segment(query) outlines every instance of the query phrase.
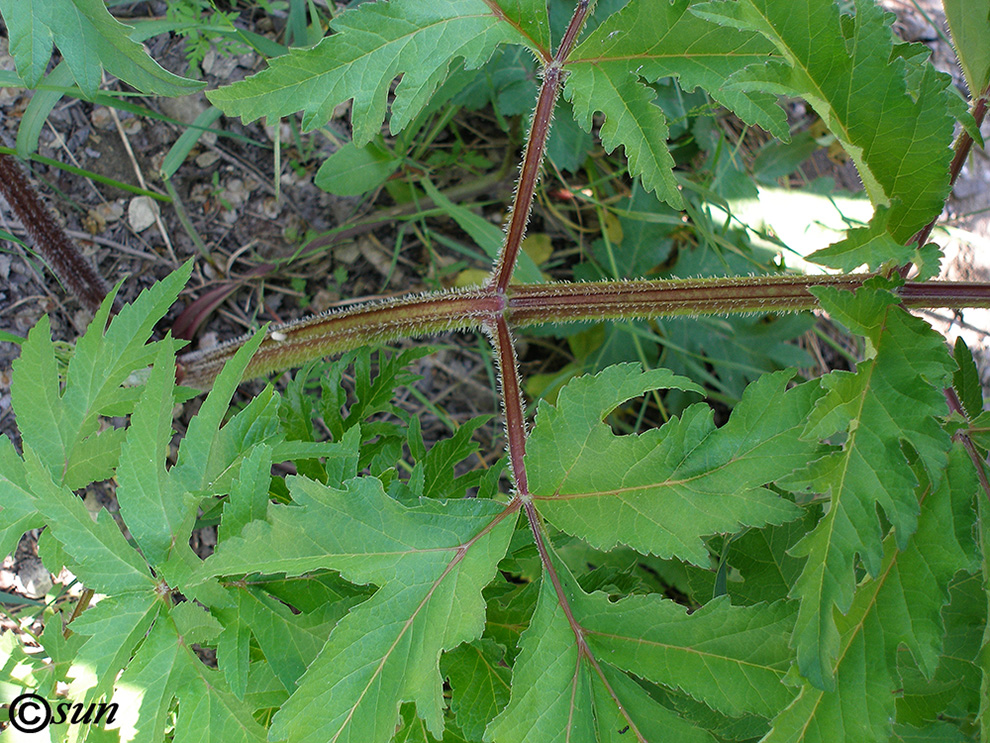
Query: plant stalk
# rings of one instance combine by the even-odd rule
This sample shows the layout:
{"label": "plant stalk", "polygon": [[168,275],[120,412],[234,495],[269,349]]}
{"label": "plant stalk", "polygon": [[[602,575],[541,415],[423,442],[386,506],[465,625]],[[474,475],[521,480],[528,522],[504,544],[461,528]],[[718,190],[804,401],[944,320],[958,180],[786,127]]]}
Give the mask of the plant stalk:
{"label": "plant stalk", "polygon": [[572,50],[587,16],[590,0],[580,0],[577,5],[554,58],[543,67],[543,80],[539,93],[511,211],[511,217],[492,277],[492,283],[499,292],[505,292],[508,288],[528,222],[547,140],[550,130],[554,108],[566,75],[563,65]]}
{"label": "plant stalk", "polygon": [[544,68],[543,79],[536,106],[511,210],[510,219],[491,281],[497,290],[504,292],[509,285],[528,222],[536,185],[550,128],[557,97],[565,75],[564,68],[552,61]]}
{"label": "plant stalk", "polygon": [[[433,335],[456,330],[498,329],[502,320],[507,328],[553,323],[661,317],[675,315],[702,315],[811,310],[820,305],[810,290],[817,286],[854,290],[873,275],[869,274],[806,277],[772,276],[651,281],[511,285],[505,295],[492,286],[425,295],[414,295],[365,305],[271,328],[245,372],[245,380],[297,366],[307,361],[369,344]],[[897,290],[904,306],[911,308],[966,307],[990,307],[990,286],[976,282],[910,282]],[[247,339],[248,335],[211,349],[179,356],[179,378],[189,386],[207,390],[225,363]]]}
{"label": "plant stalk", "polygon": [[[402,338],[414,338],[455,330],[478,329],[486,321],[504,312],[505,298],[490,291],[470,289],[463,291],[411,296],[367,304],[344,311],[315,316],[296,322],[271,328],[246,370],[244,379],[249,379],[302,364],[306,361],[372,344],[384,343]],[[181,383],[200,389],[209,389],[225,363],[254,334],[248,334],[213,348],[181,355],[178,360],[178,378]]]}
{"label": "plant stalk", "polygon": [[518,497],[529,503],[529,493],[524,461],[527,432],[518,363],[511,331],[503,315],[499,315],[491,322],[486,322],[483,328],[490,338],[494,349],[505,416],[505,424],[509,454],[509,462]]}
{"label": "plant stalk", "polygon": [[84,308],[95,315],[110,288],[90,261],[82,254],[50,211],[42,202],[19,166],[11,156],[0,152],[0,192],[22,224],[33,245],[65,288],[73,294]]}

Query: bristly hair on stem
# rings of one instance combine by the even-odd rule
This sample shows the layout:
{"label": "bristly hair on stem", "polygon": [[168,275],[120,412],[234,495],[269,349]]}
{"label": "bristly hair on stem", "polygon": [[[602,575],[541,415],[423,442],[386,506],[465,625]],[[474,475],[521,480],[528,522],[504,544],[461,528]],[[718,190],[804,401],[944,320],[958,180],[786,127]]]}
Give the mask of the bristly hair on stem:
{"label": "bristly hair on stem", "polygon": [[552,60],[546,63],[542,70],[542,82],[533,115],[527,143],[504,240],[492,275],[491,284],[498,292],[505,292],[511,278],[529,219],[536,187],[552,122],[554,109],[566,77],[566,72],[563,65],[573,48],[586,19],[591,4],[589,0],[581,0],[577,5],[559,46]]}
{"label": "bristly hair on stem", "polygon": [[[709,314],[743,314],[810,310],[821,306],[811,289],[825,286],[853,291],[874,275],[868,273],[831,276],[781,276],[531,284],[512,284],[503,295],[491,286],[412,295],[362,305],[272,327],[245,372],[245,380],[296,366],[315,358],[336,354],[370,343],[428,336],[450,331],[494,328],[501,317],[510,329],[559,322],[590,322],[611,319],[644,319],[667,316],[695,316]],[[990,307],[990,286],[976,282],[908,282],[896,290],[905,308]],[[219,371],[252,334],[248,334],[218,346],[181,355],[178,360],[185,385],[208,390]]]}
{"label": "bristly hair on stem", "polygon": [[493,321],[486,322],[483,327],[491,342],[495,357],[504,415],[510,470],[516,485],[516,497],[528,502],[530,498],[524,462],[527,431],[518,362],[511,331],[504,317],[500,316]]}
{"label": "bristly hair on stem", "polygon": [[44,205],[19,166],[11,156],[0,153],[0,192],[22,224],[34,247],[65,288],[75,296],[85,309],[95,314],[109,291],[109,287],[90,261],[81,253],[48,208]]}

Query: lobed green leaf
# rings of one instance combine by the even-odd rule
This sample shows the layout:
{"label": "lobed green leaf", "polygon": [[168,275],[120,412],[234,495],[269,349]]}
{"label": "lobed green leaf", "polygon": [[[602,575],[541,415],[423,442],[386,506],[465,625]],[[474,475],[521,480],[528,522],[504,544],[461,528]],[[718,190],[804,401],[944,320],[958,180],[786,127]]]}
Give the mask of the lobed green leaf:
{"label": "lobed green leaf", "polygon": [[758,91],[802,97],[809,101],[855,163],[873,205],[890,207],[888,229],[896,242],[904,243],[941,210],[949,188],[948,171],[954,122],[948,80],[916,56],[909,59],[896,51],[890,27],[892,17],[870,0],[856,0],[853,19],[841,16],[838,5],[830,0],[796,0],[787,3],[774,0],[745,0],[729,3],[721,0],[694,6],[693,11],[702,17],[740,29],[762,33],[786,61],[751,66],[733,75],[726,86],[743,91]]}
{"label": "lobed green leaf", "polygon": [[874,285],[861,288],[854,296],[848,292],[815,290],[827,312],[855,332],[868,336],[876,353],[858,365],[856,372],[833,372],[821,379],[826,392],[810,416],[803,436],[814,440],[829,439],[842,432],[845,438],[842,448],[813,462],[807,469],[784,482],[785,487],[801,487],[830,496],[828,511],[818,524],[792,551],[793,556],[809,558],[790,595],[801,600],[794,640],[802,673],[820,688],[834,688],[830,670],[839,652],[833,606],[845,614],[853,600],[857,554],[873,577],[879,574],[883,557],[877,505],[893,525],[902,549],[916,529],[919,509],[915,489],[919,482],[907,464],[906,446],[915,451],[932,482],[939,483],[950,441],[936,418],[948,412],[942,389],[948,383],[953,365],[941,337],[922,321],[900,308],[895,294]]}
{"label": "lobed green leaf", "polygon": [[449,682],[451,689],[450,709],[466,738],[473,740],[482,740],[486,726],[505,706],[509,700],[511,671],[504,661],[505,650],[489,638],[482,638],[462,645],[443,656],[441,663],[442,673]]}
{"label": "lobed green leaf", "polygon": [[948,474],[934,490],[923,493],[917,529],[904,550],[898,549],[898,530],[884,540],[881,561],[873,577],[865,579],[857,588],[846,613],[835,616],[838,639],[836,651],[826,672],[836,678],[834,691],[824,691],[811,680],[804,681],[795,700],[774,719],[771,733],[764,740],[768,743],[799,740],[808,743],[853,739],[867,743],[889,740],[896,711],[896,691],[901,683],[896,671],[896,651],[901,644],[907,647],[925,674],[931,676],[936,668],[944,631],[941,609],[948,600],[948,584],[957,571],[971,566],[969,551],[957,539],[967,535],[976,477],[962,449],[955,448]]}
{"label": "lobed green leaf", "polygon": [[113,18],[102,0],[0,0],[0,9],[10,36],[10,49],[22,79],[30,88],[39,84],[50,59],[54,41],[84,95],[93,96],[101,83],[104,69],[144,92],[165,96],[177,96],[187,94],[204,87],[204,83],[175,75],[167,71],[151,58],[141,44],[130,38],[131,28]]}
{"label": "lobed green leaf", "polygon": [[[487,728],[485,740],[495,743],[523,743],[536,740],[558,743],[569,741],[622,741],[621,735],[631,732],[632,740],[675,740],[687,743],[713,743],[711,737],[650,697],[645,690],[614,666],[599,661],[598,669],[579,650],[574,633],[549,577],[543,576],[535,612],[529,627],[522,635],[520,653],[513,666],[512,691],[508,706]],[[570,597],[580,590],[569,573],[562,572],[561,580]]]}
{"label": "lobed green leaf", "polygon": [[191,604],[181,604],[157,621],[138,652],[119,678],[113,699],[120,707],[115,724],[123,740],[152,743],[163,739],[174,700],[179,700],[173,736],[178,740],[215,741],[219,743],[265,742],[269,740],[263,727],[254,720],[251,709],[232,694],[219,671],[206,667],[194,653],[191,644],[209,639],[216,628],[202,632],[207,626],[202,624],[190,634],[179,630],[183,622],[181,606],[209,617]]}
{"label": "lobed green leaf", "polygon": [[639,435],[615,436],[602,420],[613,408],[632,397],[660,387],[698,390],[695,384],[664,369],[642,373],[635,365],[616,365],[595,376],[575,379],[561,391],[556,408],[541,403],[527,452],[527,470],[531,491],[542,515],[559,528],[607,551],[621,542],[641,552],[683,559],[698,565],[706,565],[709,557],[701,538],[706,535],[737,531],[741,526],[788,522],[801,514],[795,506],[763,487],[799,467],[819,451],[819,444],[799,439],[807,412],[819,393],[812,384],[785,391],[791,373],[769,374],[752,384],[725,426],[717,430],[709,406],[696,404],[660,428]]}
{"label": "lobed green leaf", "polygon": [[[794,610],[782,604],[732,608],[723,598],[692,614],[673,602],[656,595],[632,596],[613,603],[605,593],[584,593],[568,570],[554,560],[564,597],[557,593],[551,580],[545,573],[532,623],[521,638],[521,652],[514,665],[511,701],[499,717],[489,726],[486,739],[501,743],[535,740],[620,741],[619,735],[629,732],[634,740],[711,741],[710,735],[647,695],[631,676],[685,691],[715,708],[737,715],[747,711],[769,716],[794,696],[781,682],[792,659],[786,642]],[[578,632],[587,646],[586,653],[575,639]]]}
{"label": "lobed green leaf", "polygon": [[467,70],[480,67],[500,44],[529,42],[527,38],[508,23],[501,21],[482,0],[441,0],[425,3],[414,0],[395,0],[385,3],[365,3],[336,17],[332,24],[335,33],[325,38],[313,49],[293,49],[287,54],[271,60],[270,68],[248,79],[207,94],[212,103],[229,115],[239,116],[248,122],[263,116],[272,119],[302,111],[305,130],[326,124],[338,104],[353,98],[352,113],[353,143],[360,147],[371,141],[385,119],[387,98],[391,82],[399,75],[404,76],[395,91],[390,128],[393,133],[400,131],[427,105],[430,97],[446,77],[452,60],[461,57]]}
{"label": "lobed green leaf", "polygon": [[789,138],[784,114],[771,95],[726,88],[723,83],[731,74],[748,65],[765,61],[774,48],[757,33],[720,27],[689,12],[690,0],[660,3],[632,0],[620,11],[612,15],[574,49],[567,62],[569,74],[563,95],[574,104],[574,115],[583,128],[590,132],[592,115],[601,110],[607,119],[601,129],[602,144],[609,153],[620,143],[624,146],[631,174],[642,176],[643,185],[676,208],[683,208],[683,202],[672,173],[673,162],[666,144],[667,128],[662,110],[653,103],[655,92],[643,82],[653,83],[664,77],[676,77],[687,92],[701,86],[720,103],[734,110],[745,122],[759,125],[781,138]]}
{"label": "lobed green leaf", "polygon": [[29,444],[25,443],[24,462],[35,505],[54,536],[74,561],[73,571],[87,586],[103,593],[147,592],[153,589],[155,582],[145,562],[127,542],[117,525],[105,510],[101,510],[94,521],[81,500],[65,487],[57,485]]}
{"label": "lobed green leaf", "polygon": [[273,720],[272,735],[293,740],[388,741],[393,735],[401,701],[415,701],[418,714],[436,737],[443,733],[439,653],[481,635],[484,604],[480,593],[505,551],[514,521],[497,502],[476,499],[441,502],[426,499],[409,508],[388,497],[376,478],[351,479],[341,490],[300,478],[295,478],[290,486],[295,506],[270,506],[267,521],[247,524],[239,537],[228,539],[204,565],[204,576],[257,570],[257,555],[266,554],[265,571],[297,575],[320,568],[338,569],[344,578],[357,584],[374,583],[381,586],[375,596],[352,611],[336,625],[325,647],[299,682],[299,687]]}
{"label": "lobed green leaf", "polygon": [[111,292],[97,313],[83,337],[78,340],[67,370],[63,390],[60,383],[48,320],[44,318],[33,328],[18,360],[14,362],[15,377],[11,385],[11,396],[22,438],[34,451],[58,483],[64,483],[73,488],[80,488],[93,481],[110,478],[123,436],[112,429],[98,433],[98,414],[119,400],[121,387],[132,373],[145,368],[154,361],[158,351],[155,343],[146,345],[154,325],[167,312],[188,278],[193,264],[189,262],[124,307],[106,326],[116,292]]}

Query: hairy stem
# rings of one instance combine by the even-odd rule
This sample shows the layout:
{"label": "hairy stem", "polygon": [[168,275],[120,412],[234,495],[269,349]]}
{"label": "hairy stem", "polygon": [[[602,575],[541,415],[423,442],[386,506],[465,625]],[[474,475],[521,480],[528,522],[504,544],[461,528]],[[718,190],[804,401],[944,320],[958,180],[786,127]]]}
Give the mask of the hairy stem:
{"label": "hairy stem", "polygon": [[788,276],[674,280],[670,281],[632,281],[589,283],[570,283],[512,286],[509,296],[509,318],[514,326],[527,326],[549,322],[647,318],[659,316],[806,310],[818,307],[817,299],[808,291],[813,286],[858,287],[867,278],[864,274],[833,277],[794,277]]}
{"label": "hairy stem", "polygon": [[543,78],[513,202],[510,219],[492,278],[494,286],[500,291],[504,292],[511,278],[528,221],[540,168],[556,101],[564,76],[564,70],[552,61],[544,70]]}
{"label": "hairy stem", "polygon": [[508,445],[510,466],[516,488],[517,497],[528,503],[530,499],[524,462],[526,439],[527,433],[518,364],[511,332],[503,315],[499,315],[492,321],[486,322],[484,328],[491,340],[495,353],[505,417],[505,425]]}
{"label": "hairy stem", "polygon": [[[867,273],[842,276],[793,277],[774,276],[653,281],[511,285],[505,295],[492,286],[426,295],[415,295],[365,305],[272,328],[245,372],[246,380],[296,366],[308,361],[370,344],[434,335],[455,330],[498,329],[503,322],[507,328],[553,323],[661,317],[675,315],[704,315],[811,310],[820,306],[810,289],[825,286],[853,290],[872,276]],[[975,282],[910,282],[897,290],[906,308],[967,307],[990,307],[990,285]],[[207,390],[224,364],[250,336],[248,335],[209,350],[184,354],[179,358],[180,378],[188,385]]]}
{"label": "hairy stem", "polygon": [[562,65],[568,58],[576,43],[578,35],[583,27],[592,3],[588,0],[579,0],[576,6],[571,19],[554,56],[554,61]]}
{"label": "hairy stem", "polygon": [[563,64],[572,49],[587,16],[590,0],[580,0],[576,8],[559,47],[552,60],[545,64],[542,75],[543,79],[535,108],[506,233],[492,277],[492,283],[499,292],[505,292],[510,281],[529,219],[536,186],[551,125],[554,108],[566,75]]}
{"label": "hairy stem", "polygon": [[73,294],[83,306],[92,313],[96,312],[109,291],[109,287],[88,259],[84,257],[49,210],[41,201],[19,166],[11,156],[0,153],[0,192],[24,227],[33,245],[65,288]]}
{"label": "hairy stem", "polygon": [[[663,316],[729,314],[812,310],[820,305],[811,290],[816,287],[829,287],[852,290],[859,287],[871,275],[852,274],[836,276],[773,276],[655,281],[632,281],[512,286],[508,298],[508,319],[515,328],[554,322],[650,318]],[[898,289],[903,305],[912,308],[989,306],[990,286],[973,282],[911,282]]]}
{"label": "hairy stem", "polygon": [[[312,317],[271,329],[252,359],[245,373],[245,380],[296,366],[309,360],[365,346],[405,338],[415,338],[455,330],[478,329],[485,321],[504,311],[505,298],[491,292],[478,289],[428,295],[416,295],[364,305],[345,311]],[[184,384],[201,389],[208,389],[225,363],[252,334],[248,334],[211,349],[185,354],[178,358],[179,378]]]}

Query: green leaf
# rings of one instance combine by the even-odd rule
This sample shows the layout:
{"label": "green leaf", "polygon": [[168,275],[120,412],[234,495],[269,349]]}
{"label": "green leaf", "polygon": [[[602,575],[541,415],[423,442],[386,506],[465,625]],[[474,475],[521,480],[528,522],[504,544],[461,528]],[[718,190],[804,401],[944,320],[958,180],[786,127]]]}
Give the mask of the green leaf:
{"label": "green leaf", "polygon": [[509,700],[511,669],[504,663],[505,651],[498,644],[486,637],[460,646],[442,657],[441,667],[444,677],[448,679],[451,689],[451,710],[462,732],[470,739],[481,740],[486,726],[506,704]]}
{"label": "green leaf", "polygon": [[238,477],[230,491],[229,498],[224,507],[222,522],[218,537],[221,542],[231,537],[239,535],[244,526],[254,520],[262,520],[266,517],[269,500],[269,489],[271,481],[272,451],[269,445],[261,443],[254,446],[241,463]]}
{"label": "green leaf", "polygon": [[[720,557],[725,557],[727,567],[733,571],[733,577],[727,581],[726,593],[735,604],[751,604],[776,601],[785,598],[804,565],[804,561],[789,554],[789,549],[817,524],[819,516],[814,509],[808,508],[802,518],[782,525],[749,530],[731,541],[723,540]],[[716,574],[711,569],[694,569],[689,572],[689,584],[695,597],[714,596]],[[734,578],[737,572],[740,579]]]}
{"label": "green leaf", "polygon": [[551,43],[550,38],[550,26],[546,0],[494,0],[493,5],[497,6],[508,22],[517,29],[528,41],[528,46],[534,51],[544,50],[549,51]]}
{"label": "green leaf", "polygon": [[556,408],[541,402],[527,449],[527,469],[531,491],[542,514],[557,527],[606,551],[620,543],[642,552],[665,557],[675,556],[698,565],[707,565],[709,555],[700,537],[721,532],[735,532],[742,526],[786,522],[800,515],[795,506],[763,487],[805,463],[819,448],[798,438],[808,409],[819,392],[810,384],[785,392],[791,373],[768,374],[750,387],[725,426],[716,429],[709,406],[698,403],[659,429],[617,438],[601,420],[617,405],[644,392],[661,387],[698,390],[695,384],[662,369],[643,373],[634,365],[611,366],[597,376],[575,379],[561,391]]}
{"label": "green leaf", "polygon": [[816,528],[791,550],[793,556],[809,558],[790,595],[801,601],[794,638],[802,673],[820,688],[830,689],[834,685],[830,671],[839,652],[833,605],[845,614],[853,601],[855,557],[859,554],[871,576],[878,576],[883,558],[877,505],[893,525],[900,545],[904,547],[917,526],[918,506],[915,488],[919,483],[909,467],[904,446],[913,447],[932,481],[938,482],[950,440],[935,418],[948,412],[942,391],[953,368],[942,339],[928,324],[900,309],[897,297],[874,282],[854,294],[833,290],[813,290],[830,316],[870,339],[876,354],[857,365],[857,372],[832,372],[821,379],[826,391],[808,420],[803,436],[816,440],[846,434],[842,448],[818,460],[783,484],[830,495],[829,509]]}
{"label": "green leaf", "polygon": [[[284,604],[255,587],[237,586],[230,589],[234,596],[234,606],[221,610],[217,613],[226,627],[218,645],[218,655],[222,649],[227,657],[235,661],[235,669],[243,663],[235,660],[237,654],[243,652],[246,660],[247,645],[241,633],[246,630],[256,638],[258,646],[265,660],[289,694],[295,690],[297,681],[322,648],[336,621],[359,599],[354,596],[334,603],[333,612],[321,610],[313,613],[294,613]],[[233,690],[239,686],[246,688],[247,672],[239,677],[222,665]]]}
{"label": "green leaf", "polygon": [[137,645],[143,640],[163,605],[150,590],[105,598],[72,621],[70,627],[71,631],[87,638],[74,659],[71,689],[75,698],[85,695],[87,702],[97,699],[111,690],[113,681],[130,660]]}
{"label": "green leaf", "polygon": [[87,586],[102,593],[149,592],[153,590],[155,583],[146,563],[134,549],[128,544],[117,525],[105,510],[100,511],[95,521],[83,505],[83,501],[63,486],[57,485],[29,444],[25,443],[25,469],[36,506],[55,537],[75,562],[72,570]]}
{"label": "green leaf", "polygon": [[241,462],[254,444],[267,442],[272,443],[278,439],[278,401],[270,387],[259,394],[242,410],[221,428],[221,424],[235,390],[240,383],[249,362],[267,334],[263,328],[246,342],[225,365],[198,413],[191,422],[180,447],[175,466],[170,470],[169,475],[175,487],[194,493],[201,491],[211,494],[225,490],[236,475]]}
{"label": "green leaf", "polygon": [[469,420],[458,428],[451,437],[435,443],[421,460],[424,474],[423,495],[436,498],[455,497],[464,497],[467,488],[473,486],[480,475],[479,471],[458,476],[455,472],[455,467],[477,453],[479,448],[478,443],[472,439],[475,432],[490,420],[489,416],[479,416]]}
{"label": "green leaf", "polygon": [[855,739],[864,743],[888,741],[895,713],[896,691],[901,685],[895,669],[897,649],[902,644],[908,648],[923,672],[930,676],[935,670],[944,632],[941,610],[948,599],[948,583],[954,574],[971,563],[966,549],[957,541],[960,525],[964,536],[968,534],[968,527],[958,523],[960,516],[967,520],[975,488],[975,475],[963,449],[955,448],[949,472],[936,490],[924,492],[917,529],[903,552],[898,549],[898,530],[883,541],[881,562],[874,577],[868,577],[859,585],[846,613],[834,615],[839,639],[826,674],[836,677],[835,691],[825,692],[809,681],[803,683],[795,700],[774,719],[772,732],[763,740],[767,743],[798,740],[808,743]]}
{"label": "green leaf", "polygon": [[144,92],[167,96],[183,95],[204,87],[205,83],[171,74],[152,59],[141,45],[128,36],[132,29],[113,18],[102,0],[0,0],[0,9],[10,34],[11,48],[20,75],[30,87],[37,86],[51,56],[52,42],[57,46],[83,93],[89,97],[95,94],[101,82],[104,69]]}
{"label": "green leaf", "polygon": [[945,626],[945,636],[939,665],[934,675],[926,676],[908,654],[900,653],[898,659],[898,670],[903,686],[903,694],[897,698],[897,720],[920,726],[942,717],[960,719],[977,716],[981,702],[981,670],[978,664],[983,635],[987,624],[987,594],[982,585],[982,574],[972,575],[959,574],[949,588],[950,601],[941,611]]}
{"label": "green leaf", "polygon": [[[217,662],[219,667],[223,672],[234,696],[243,701],[247,692],[251,668],[250,661],[250,650],[251,630],[246,624],[240,621],[234,621],[228,623],[218,639],[217,644]],[[274,675],[274,670],[270,665],[265,667]],[[284,699],[279,699],[280,704]]]}
{"label": "green leaf", "polygon": [[326,159],[320,167],[314,179],[315,185],[326,192],[341,196],[357,196],[373,190],[384,183],[402,163],[402,159],[396,156],[377,141],[373,141],[362,147],[358,147],[352,142],[346,144]]}
{"label": "green leaf", "polygon": [[732,717],[748,713],[769,717],[790,701],[794,692],[782,683],[792,658],[787,642],[794,617],[793,608],[781,602],[771,605],[762,604],[749,607],[732,607],[725,596],[715,599],[690,615],[682,605],[655,595],[632,596],[613,602],[602,592],[573,598],[574,610],[590,649],[600,658],[639,677],[680,690]]}
{"label": "green leaf", "polygon": [[527,38],[498,18],[482,0],[439,0],[425,4],[416,0],[395,0],[387,3],[366,3],[337,16],[331,24],[336,32],[309,50],[292,49],[289,53],[271,61],[270,68],[244,81],[207,94],[211,101],[229,115],[241,116],[247,123],[262,116],[272,119],[303,110],[303,127],[308,130],[328,122],[336,105],[353,98],[352,119],[354,145],[361,146],[371,141],[384,122],[389,88],[396,76],[403,76],[395,91],[390,128],[393,133],[400,131],[420,112],[447,75],[452,60],[461,56],[467,69],[476,69],[486,61],[498,45],[510,42],[527,44]]}
{"label": "green leaf", "polygon": [[[377,353],[377,368],[372,376],[372,350],[367,348],[345,354],[331,365],[329,372],[323,377],[320,404],[321,415],[335,440],[340,440],[346,430],[378,413],[399,413],[393,401],[396,388],[420,379],[417,375],[409,371],[408,366],[431,352],[430,347],[413,347],[394,353]],[[343,408],[347,398],[346,392],[341,385],[342,376],[353,363],[354,400],[344,412]]]}
{"label": "green leaf", "polygon": [[953,355],[958,368],[953,374],[953,385],[967,415],[974,418],[980,415],[983,411],[983,399],[982,386],[977,368],[972,355],[963,339],[960,335],[955,342],[953,350]]}
{"label": "green leaf", "polygon": [[586,64],[575,67],[568,78],[564,94],[572,104],[575,118],[583,129],[591,132],[593,115],[598,111],[604,112],[606,119],[599,132],[605,152],[610,153],[619,145],[623,146],[631,174],[640,176],[644,187],[677,209],[684,208],[672,171],[674,163],[666,143],[668,131],[662,111],[652,103],[656,92],[627,70],[626,65]]}
{"label": "green leaf", "polygon": [[18,427],[23,441],[33,449],[38,456],[51,463],[51,470],[61,472],[67,459],[66,448],[76,442],[64,440],[58,424],[61,417],[59,376],[48,316],[44,314],[29,332],[26,342],[22,344],[20,356],[12,363],[11,400],[17,416]]}
{"label": "green leaf", "polygon": [[41,527],[44,523],[44,518],[35,505],[35,497],[29,484],[26,470],[23,461],[6,435],[1,435],[0,440],[0,551],[5,555],[13,554],[22,535],[28,530]]}
{"label": "green leaf", "polygon": [[546,156],[555,168],[577,174],[593,150],[593,139],[590,133],[582,129],[575,120],[571,106],[565,101],[559,101],[557,105],[557,114],[546,145]]}
{"label": "green leaf", "polygon": [[168,344],[162,344],[143,394],[135,407],[121,456],[117,474],[118,486],[116,493],[121,513],[133,537],[150,563],[157,564],[166,560],[190,507],[184,500],[184,492],[173,486],[172,479],[165,469],[167,450],[172,438],[172,411],[174,404],[175,356]]}
{"label": "green leaf", "polygon": [[[631,740],[674,740],[689,743],[712,743],[713,739],[706,733],[659,704],[607,657],[594,653],[594,664],[589,654],[580,652],[573,628],[548,575],[544,574],[535,613],[528,629],[523,633],[520,652],[513,669],[511,698],[507,707],[487,728],[486,739],[498,743],[524,743],[537,740],[558,743],[566,741],[605,741],[621,743],[628,732]],[[573,619],[580,625],[583,618],[581,608],[590,605],[595,611],[598,597],[607,605],[605,594],[584,594],[565,567],[555,562],[562,588],[569,601],[575,602]]]}
{"label": "green leaf", "polygon": [[369,478],[350,480],[341,491],[296,477],[290,487],[295,506],[269,506],[268,521],[248,523],[238,537],[227,540],[203,566],[207,576],[257,570],[257,555],[265,554],[264,570],[296,575],[320,568],[338,569],[344,578],[357,584],[374,583],[381,586],[375,596],[350,612],[334,629],[325,647],[300,681],[297,690],[273,720],[272,735],[298,741],[352,740],[373,743],[392,738],[401,701],[415,701],[418,713],[435,737],[442,734],[440,652],[480,636],[483,622],[482,587],[491,579],[508,543],[514,519],[497,503],[472,498],[442,502],[426,500],[409,509],[385,495],[379,481]]}
{"label": "green leaf", "polygon": [[948,78],[917,57],[910,60],[896,54],[890,24],[893,17],[869,0],[856,0],[854,18],[840,16],[838,5],[828,0],[795,0],[789,3],[772,0],[743,0],[739,2],[707,2],[693,8],[699,16],[766,36],[787,62],[752,66],[732,76],[726,87],[746,91],[759,91],[806,98],[855,163],[873,205],[890,207],[888,229],[896,242],[904,243],[941,210],[948,191],[948,169],[953,126]]}
{"label": "green leaf", "polygon": [[189,601],[176,603],[171,609],[169,615],[181,641],[189,644],[196,643],[207,643],[215,640],[222,630],[220,623],[203,607]]}
{"label": "green leaf", "polygon": [[[163,616],[157,621],[132,661],[121,675],[116,685],[113,701],[120,706],[114,726],[119,728],[122,740],[153,743],[164,739],[166,726],[175,698],[179,701],[174,731],[174,740],[215,741],[219,743],[264,742],[268,740],[265,730],[254,720],[251,708],[233,696],[219,672],[206,666],[196,655],[190,645],[203,640],[202,636],[183,636],[173,616]],[[180,607],[193,605],[182,604],[172,609],[182,621]]]}
{"label": "green leaf", "polygon": [[[453,101],[457,105],[461,105],[477,111],[490,103],[502,117],[521,115],[529,112],[537,95],[537,85],[534,78],[535,66],[532,54],[529,49],[516,46],[498,48],[481,70],[470,79]],[[508,122],[503,122],[502,128],[508,127]]]}
{"label": "green leaf", "polygon": [[879,206],[868,226],[849,230],[847,237],[842,240],[810,254],[807,259],[816,263],[851,273],[863,265],[872,273],[885,263],[892,262],[896,265],[904,265],[917,259],[917,248],[906,246],[893,239],[888,229],[890,213],[886,206]]}
{"label": "green leaf", "polygon": [[899,743],[971,743],[973,737],[967,737],[959,728],[948,722],[936,722],[919,728],[906,724],[898,724],[894,726],[894,734],[891,740],[895,740]]}
{"label": "green leaf", "polygon": [[48,320],[43,317],[31,332],[18,360],[14,362],[14,379],[11,384],[12,402],[24,442],[31,447],[59,483],[65,483],[71,488],[80,488],[94,481],[110,477],[122,436],[113,429],[98,434],[98,414],[116,399],[120,387],[132,373],[149,365],[157,356],[156,344],[145,345],[154,326],[172,305],[189,276],[192,266],[191,261],[140,295],[133,303],[124,307],[107,326],[107,320],[116,292],[111,292],[97,313],[83,337],[78,340],[67,370],[64,391],[60,387]]}
{"label": "green leaf", "polygon": [[511,584],[503,581],[494,583],[487,588],[485,594],[488,604],[486,615],[487,622],[485,634],[507,649],[509,663],[515,658],[521,634],[528,626],[536,604],[538,593],[538,583]]}
{"label": "green leaf", "polygon": [[[431,735],[424,722],[416,714],[415,705],[408,703],[402,705],[400,712],[401,722],[392,743],[438,743],[437,738]],[[448,726],[441,743],[456,743],[459,739],[452,737],[452,731]]]}
{"label": "green leaf", "polygon": [[963,70],[972,99],[980,96],[990,83],[990,46],[986,43],[990,35],[990,8],[981,0],[943,0],[943,8],[948,22],[959,63]]}
{"label": "green leaf", "polygon": [[48,15],[45,9],[45,0],[0,0],[0,11],[6,24],[9,41],[9,52],[14,58],[18,73],[25,84],[32,88],[39,83],[46,70],[52,54],[53,34],[44,20]]}
{"label": "green leaf", "polygon": [[16,145],[18,156],[25,160],[38,150],[39,138],[51,112],[65,94],[65,89],[73,85],[72,73],[64,59],[39,83],[24,113],[17,130]]}
{"label": "green leaf", "polygon": [[785,117],[772,96],[724,88],[725,78],[746,65],[765,62],[774,47],[754,32],[721,28],[689,12],[690,0],[660,3],[632,0],[624,9],[608,18],[571,53],[567,66],[569,73],[564,96],[574,104],[574,115],[583,128],[590,132],[592,115],[601,110],[607,119],[601,130],[602,143],[609,153],[620,143],[624,146],[632,175],[641,175],[644,186],[678,209],[684,205],[671,171],[673,163],[666,144],[667,126],[661,109],[653,103],[655,92],[642,81],[653,83],[663,77],[676,76],[686,91],[701,85],[720,103],[732,109],[745,121],[761,126],[786,140],[788,135]]}

